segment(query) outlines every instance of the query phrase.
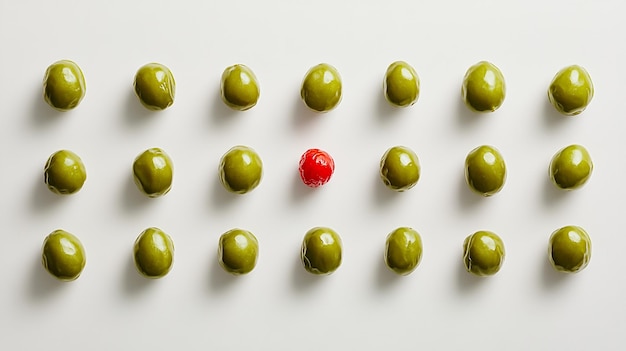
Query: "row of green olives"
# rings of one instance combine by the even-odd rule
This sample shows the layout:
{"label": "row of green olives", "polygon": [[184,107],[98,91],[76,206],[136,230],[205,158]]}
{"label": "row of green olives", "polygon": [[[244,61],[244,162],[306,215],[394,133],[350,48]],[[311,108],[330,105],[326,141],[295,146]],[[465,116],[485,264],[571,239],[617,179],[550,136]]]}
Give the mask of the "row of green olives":
{"label": "row of green olives", "polygon": [[[465,176],[467,183],[472,190],[484,196],[490,196],[500,191],[504,185],[506,178],[506,165],[499,151],[493,147],[487,145],[483,145],[476,148],[469,153],[466,159],[465,166]],[[591,175],[593,170],[593,163],[588,152],[583,146],[574,144],[563,148],[554,155],[550,163],[549,170],[549,175],[554,185],[561,189],[568,190],[572,190],[580,188],[587,182]]]}
{"label": "row of green olives", "polygon": [[[470,189],[485,197],[491,196],[499,192],[504,186],[507,175],[506,164],[501,154],[494,146],[482,145],[470,151],[465,160],[465,176],[466,182]],[[549,165],[549,175],[554,185],[561,189],[572,190],[582,187],[590,178],[593,168],[593,163],[588,152],[583,146],[574,144],[563,148],[554,155]],[[415,186],[419,179],[421,169],[418,157],[411,149],[401,146],[396,146],[389,149],[383,156],[380,167],[380,174],[383,181],[390,189],[397,191],[405,191]]]}
{"label": "row of green olives", "polygon": [[[548,255],[550,263],[558,271],[568,273],[575,273],[584,269],[589,263],[591,256],[591,241],[586,231],[578,226],[569,225],[555,230],[550,237],[548,247]],[[505,258],[505,248],[502,239],[494,233],[489,231],[479,231],[466,238],[463,245],[464,263],[467,271],[479,276],[488,276],[496,274],[502,266]]]}
{"label": "row of green olives", "polygon": [[[44,267],[50,274],[63,281],[72,281],[79,277],[86,263],[86,256],[84,247],[77,237],[66,231],[59,229],[51,233],[45,238],[42,250],[42,263]],[[150,227],[143,231],[136,239],[133,248],[133,256],[136,268],[141,275],[148,278],[160,278],[168,274],[174,263],[174,244],[170,236],[160,229],[155,227]],[[258,254],[258,243],[256,237],[248,231],[237,229],[233,229],[223,234],[219,239],[218,256],[220,265],[227,271],[233,274],[244,274],[249,272],[255,267]]]}
{"label": "row of green olives", "polygon": [[[242,194],[250,192],[260,184],[263,174],[263,162],[255,150],[247,146],[238,145],[233,147],[222,156],[219,166],[219,178],[225,189],[233,193]],[[470,151],[465,160],[465,179],[470,189],[483,196],[490,196],[499,192],[505,184],[507,173],[505,161],[497,149],[488,145],[482,145]],[[165,151],[159,148],[150,148],[136,157],[132,168],[135,183],[140,191],[151,198],[159,197],[168,193],[172,186],[174,173],[172,160]],[[593,170],[593,163],[587,150],[581,145],[570,145],[558,151],[552,158],[549,168],[550,179],[559,189],[572,190],[581,187],[588,181]],[[44,167],[44,182],[52,192],[59,194],[72,194],[78,192],[83,186],[87,178],[86,169],[80,157],[70,150],[61,150],[51,154]],[[380,176],[383,183],[390,189],[400,192],[413,188],[420,179],[421,169],[418,157],[414,151],[404,146],[395,146],[388,149],[383,155],[380,162]],[[331,168],[325,176],[325,181],[329,180],[334,168],[334,160]],[[326,162],[314,160],[311,162]]]}
{"label": "row of green olives", "polygon": [[[464,77],[461,89],[461,95],[468,108],[477,112],[493,112],[501,106],[506,96],[506,84],[502,72],[490,62],[481,61],[469,68]],[[579,114],[587,107],[594,95],[594,87],[589,74],[582,66],[572,65],[561,69],[554,77],[548,89],[548,99],[560,113],[570,116]],[[68,60],[61,60],[50,65],[46,70],[43,84],[45,101],[52,107],[61,111],[71,110],[79,104],[85,95],[86,89],[84,74],[77,64]],[[308,69],[302,81],[300,95],[307,107],[316,112],[325,112],[334,109],[342,100],[342,79],[337,69],[330,64],[322,63]],[[151,110],[164,110],[174,103],[176,85],[174,77],[169,68],[159,63],[148,63],[138,69],[133,84],[135,92],[142,105]],[[220,91],[223,102],[234,110],[245,111],[255,106],[260,96],[260,87],[257,77],[250,68],[242,64],[236,64],[225,69],[221,77]],[[398,107],[407,107],[417,103],[420,91],[420,79],[414,68],[405,61],[396,61],[389,65],[383,78],[383,92],[386,99],[391,105]]]}
{"label": "row of green olives", "polygon": [[[502,73],[496,66],[489,62],[481,61],[468,69],[464,78],[462,88],[462,97],[468,107],[472,110],[478,112],[492,112],[498,109],[504,101],[506,94],[506,84]],[[548,88],[548,98],[556,110],[564,115],[569,116],[577,115],[584,111],[591,101],[594,94],[594,87],[590,75],[582,66],[572,65],[564,68],[557,72]]]}
{"label": "row of green olives", "polygon": [[[79,277],[86,263],[86,255],[84,247],[78,238],[69,232],[60,229],[54,231],[45,238],[42,250],[42,264],[49,273],[60,280],[71,281]],[[136,239],[133,248],[134,263],[139,273],[145,277],[155,279],[163,277],[170,272],[174,261],[174,245],[171,237],[159,228],[151,227],[143,231]],[[333,229],[326,227],[316,227],[309,230],[304,236],[301,247],[301,262],[307,272],[317,275],[331,274],[339,268],[342,262],[343,249],[341,237]],[[588,265],[591,255],[591,241],[585,230],[577,226],[568,226],[557,229],[550,237],[548,248],[549,261],[557,271],[573,273],[579,272]],[[478,276],[488,276],[496,274],[502,267],[505,256],[505,248],[502,239],[491,231],[479,231],[468,236],[463,242],[463,262],[467,271]],[[219,264],[225,271],[234,275],[241,275],[249,273],[255,268],[259,253],[259,244],[257,238],[249,231],[236,228],[223,233],[219,239],[217,254]],[[384,254],[384,262],[390,270],[400,275],[407,275],[413,272],[422,261],[423,247],[420,233],[409,227],[401,227],[392,231],[386,238]]]}
{"label": "row of green olives", "polygon": [[[224,187],[231,192],[242,194],[251,191],[259,184],[262,177],[262,161],[256,152],[251,148],[244,146],[235,146],[225,153],[221,160],[219,168],[220,179]],[[134,181],[140,191],[149,197],[154,198],[162,196],[168,193],[172,186],[174,173],[172,160],[166,152],[159,148],[149,148],[136,157],[132,166]],[[68,150],[59,150],[49,157],[44,167],[44,182],[52,193],[64,195],[77,193],[83,186],[87,178],[86,168],[81,158],[73,152]]]}

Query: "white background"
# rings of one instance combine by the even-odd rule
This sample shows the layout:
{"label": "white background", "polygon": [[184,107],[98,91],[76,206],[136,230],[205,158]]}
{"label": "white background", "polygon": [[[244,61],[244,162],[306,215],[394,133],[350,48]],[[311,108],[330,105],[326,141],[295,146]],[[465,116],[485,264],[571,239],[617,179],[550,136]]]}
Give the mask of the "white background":
{"label": "white background", "polygon": [[[0,66],[1,220],[0,350],[322,350],[462,349],[467,350],[623,350],[626,336],[623,212],[624,139],[626,99],[623,90],[626,67],[624,1],[276,1],[0,1]],[[471,114],[461,102],[460,89],[465,69],[480,60],[490,60],[502,70],[508,87],[504,105],[495,114]],[[87,264],[80,279],[71,283],[57,282],[41,268],[40,251],[44,236],[60,227],[80,237],[87,251]],[[596,95],[585,113],[571,119],[557,114],[547,100],[546,89],[557,70],[572,63],[586,67],[595,83]],[[60,58],[75,60],[85,72],[88,93],[77,109],[66,113],[54,112],[42,99],[42,77],[47,66]],[[503,153],[509,172],[505,188],[491,199],[471,194],[462,177],[465,154],[480,144],[493,144]],[[219,184],[217,171],[220,155],[238,143],[256,148],[264,162],[264,179],[256,190],[244,196],[229,195]],[[593,242],[593,256],[587,269],[576,275],[556,274],[547,261],[547,242],[552,231],[570,223],[586,228]],[[141,278],[134,267],[130,253],[136,236],[148,226],[158,226],[170,234],[176,245],[175,265],[169,275],[158,281]],[[300,242],[307,229],[320,225],[333,227],[344,239],[344,262],[331,276],[318,277],[305,273],[299,260]],[[132,182],[131,166],[135,155],[154,145],[163,148],[174,159],[175,177],[172,192],[157,200],[141,196]],[[329,114],[308,112],[298,97],[301,80],[308,68],[323,61],[338,68],[344,81],[343,102]],[[496,231],[505,242],[508,257],[498,275],[481,280],[464,272],[461,247],[464,237],[480,229]],[[170,109],[157,113],[144,110],[132,92],[132,79],[138,67],[153,60],[171,68],[177,81],[176,101]],[[573,142],[587,146],[596,166],[589,182],[580,191],[560,192],[550,184],[546,170],[555,151]],[[218,235],[236,226],[253,231],[261,243],[257,268],[248,276],[232,277],[222,271],[216,260]],[[43,165],[50,154],[64,147],[81,155],[89,174],[84,188],[75,196],[55,196],[43,184]],[[388,271],[382,260],[385,236],[397,226],[412,226],[421,233],[424,245],[423,262],[413,274],[402,278]],[[259,105],[244,113],[231,111],[219,99],[219,79],[225,66],[243,62],[254,70],[262,86]],[[378,164],[386,148],[403,144],[417,151],[423,174],[417,186],[404,194],[387,190],[379,179]],[[388,64],[403,59],[413,64],[423,83],[418,103],[409,109],[392,109],[382,98],[382,78]],[[297,178],[299,156],[311,146],[327,150],[336,160],[336,172],[330,183],[320,189],[307,189]]]}

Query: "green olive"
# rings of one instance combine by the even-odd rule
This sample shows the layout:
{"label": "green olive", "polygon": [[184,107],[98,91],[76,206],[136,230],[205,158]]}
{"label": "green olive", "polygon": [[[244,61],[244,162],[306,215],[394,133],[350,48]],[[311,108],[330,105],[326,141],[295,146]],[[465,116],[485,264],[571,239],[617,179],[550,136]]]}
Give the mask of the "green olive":
{"label": "green olive", "polygon": [[54,63],[47,68],[43,82],[43,92],[44,100],[52,107],[63,112],[77,107],[84,97],[86,92],[86,88],[85,79],[82,71],[76,63],[68,60],[62,60]]}
{"label": "green olive", "polygon": [[505,250],[503,242],[499,236],[492,232],[486,231],[479,231],[466,238],[463,245],[464,251],[464,264],[468,272],[472,273],[479,276],[487,276],[496,274],[500,269],[503,264],[505,256]]}
{"label": "green olive", "polygon": [[499,192],[505,184],[507,174],[506,171],[506,166],[503,158],[498,150],[491,146],[483,145],[472,150],[467,156],[465,162],[465,175],[466,181],[469,187],[476,192],[484,196],[490,196]]}
{"label": "green olive", "polygon": [[566,147],[557,152],[551,160],[549,171],[552,182],[559,188],[567,190],[573,190],[582,187],[589,179],[593,170],[593,164],[590,156],[587,150],[582,146],[574,144]]}
{"label": "green olive", "polygon": [[256,77],[251,69],[244,65],[238,64],[226,68],[221,77],[221,95],[223,102],[231,108],[235,110],[245,111],[255,106],[260,96],[260,88]]}
{"label": "green olive", "polygon": [[549,259],[555,269],[558,271],[569,273],[575,273],[584,269],[589,263],[591,256],[591,241],[586,231],[580,227],[576,226],[566,226],[553,232],[549,241]]}
{"label": "green olive", "polygon": [[338,234],[332,229],[324,227],[314,227],[305,234],[302,244],[301,251],[301,258],[304,268],[310,273],[320,275],[333,273],[341,265],[342,257],[342,241]]}
{"label": "green olive", "polygon": [[339,73],[336,68],[326,63],[322,63],[311,68],[306,74],[303,80],[301,90],[301,97],[307,106],[311,109],[318,112],[326,112],[331,110],[337,106],[341,100],[342,96],[342,82]]}
{"label": "green olive", "polygon": [[406,62],[400,61],[396,61],[389,66],[386,72],[383,87],[386,100],[392,105],[400,107],[407,107],[412,105],[418,100],[420,88],[420,80],[414,68]]}
{"label": "green olive", "polygon": [[137,238],[134,244],[134,259],[137,270],[144,276],[148,278],[160,278],[168,274],[172,267],[174,258],[174,245],[169,235],[158,228],[152,227],[143,231]]}
{"label": "green olive", "polygon": [[66,195],[73,194],[79,191],[83,186],[86,180],[87,176],[85,167],[80,157],[71,151],[65,150],[61,150],[52,154],[48,159],[44,168],[44,182],[53,193]]}
{"label": "green olive", "polygon": [[73,281],[79,277],[86,263],[86,255],[82,244],[78,238],[72,234],[60,229],[54,231],[47,236],[44,241],[42,251],[42,263],[44,267],[50,274],[63,281]]}
{"label": "green olive", "polygon": [[489,62],[482,61],[469,68],[465,75],[462,87],[462,96],[467,106],[472,110],[479,112],[492,112],[498,109],[502,104],[505,98],[506,92],[506,84],[502,73],[496,66]]}
{"label": "green olive", "polygon": [[163,110],[174,104],[175,90],[176,86],[174,77],[171,71],[164,65],[157,63],[149,63],[139,68],[135,76],[134,83],[135,92],[141,102],[147,109],[154,110]]}
{"label": "green olive", "polygon": [[564,68],[557,73],[553,79],[548,90],[548,97],[553,106],[561,113],[568,116],[577,115],[584,111],[593,98],[594,92],[593,84],[590,76],[584,68],[576,65],[572,65]]}
{"label": "green olive", "polygon": [[249,147],[240,145],[232,148],[223,155],[220,162],[219,173],[221,182],[228,191],[239,194],[244,194],[250,192],[258,186],[262,178],[263,172],[263,165],[261,159],[254,149]]}
{"label": "green olive", "polygon": [[140,191],[152,198],[158,197],[167,194],[171,188],[173,180],[173,165],[169,156],[161,148],[151,148],[137,156],[133,164],[134,181]]}
{"label": "green olive", "polygon": [[235,275],[240,275],[249,273],[255,268],[258,256],[259,248],[257,238],[251,232],[240,229],[233,229],[221,235],[218,248],[218,256],[219,262],[224,270]]}
{"label": "green olive", "polygon": [[387,236],[385,254],[385,262],[388,267],[395,272],[402,275],[407,275],[411,273],[416,269],[420,262],[422,257],[422,243],[420,235],[414,229],[406,227],[401,227],[396,229]]}
{"label": "green olive", "polygon": [[419,179],[421,170],[419,160],[416,154],[409,148],[402,146],[394,146],[385,152],[381,159],[380,166],[380,176],[385,185],[391,189],[399,192],[411,189],[415,186]]}

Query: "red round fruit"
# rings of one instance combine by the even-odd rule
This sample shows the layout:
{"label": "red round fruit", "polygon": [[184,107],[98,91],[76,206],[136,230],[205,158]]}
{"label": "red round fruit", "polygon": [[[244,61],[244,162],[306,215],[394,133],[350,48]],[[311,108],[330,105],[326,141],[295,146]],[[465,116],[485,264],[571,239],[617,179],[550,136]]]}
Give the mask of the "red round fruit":
{"label": "red round fruit", "polygon": [[326,152],[318,149],[309,149],[301,157],[299,165],[299,170],[302,181],[309,187],[318,187],[327,183],[330,179],[334,171],[335,166],[333,158]]}

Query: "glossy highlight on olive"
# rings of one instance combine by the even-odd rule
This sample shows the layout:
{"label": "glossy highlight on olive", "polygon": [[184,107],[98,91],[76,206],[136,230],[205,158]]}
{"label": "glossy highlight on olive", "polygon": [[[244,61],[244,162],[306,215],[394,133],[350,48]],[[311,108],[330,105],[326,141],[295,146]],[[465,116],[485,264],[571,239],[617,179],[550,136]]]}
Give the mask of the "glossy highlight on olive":
{"label": "glossy highlight on olive", "polygon": [[135,183],[140,191],[149,197],[154,198],[162,196],[166,194],[171,190],[173,179],[173,164],[171,159],[167,153],[159,148],[150,148],[137,156],[133,164],[133,174]]}
{"label": "glossy highlight on olive", "polygon": [[476,112],[492,112],[497,110],[503,103],[506,95],[506,86],[503,74],[498,67],[487,61],[481,61],[469,68],[465,75],[462,86],[462,97],[467,107]]}
{"label": "glossy highlight on olive", "polygon": [[470,189],[479,194],[486,197],[491,196],[497,193],[503,188],[507,176],[506,165],[502,156],[496,148],[488,145],[482,145],[472,150],[467,156],[465,162],[465,179]]}
{"label": "glossy highlight on olive", "polygon": [[555,108],[560,113],[567,116],[574,116],[583,112],[590,103],[594,95],[594,86],[590,76],[586,69],[577,65],[571,65],[560,70],[553,79],[548,89],[548,97],[550,102]]}
{"label": "glossy highlight on olive", "polygon": [[64,230],[58,229],[49,234],[44,240],[42,250],[42,264],[46,271],[61,281],[72,281],[77,279],[84,269],[86,262],[86,257],[85,250],[80,240],[72,234]]}
{"label": "glossy highlight on olive", "polygon": [[471,273],[478,276],[490,276],[496,274],[501,268],[504,262],[505,254],[505,248],[502,239],[494,233],[489,231],[479,231],[465,238],[463,246],[463,260],[466,270]]}
{"label": "glossy highlight on olive", "polygon": [[400,275],[407,275],[413,272],[421,262],[423,249],[421,237],[417,231],[409,227],[400,227],[388,234],[386,241],[384,259],[388,268]]}
{"label": "glossy highlight on olive", "polygon": [[219,177],[221,182],[225,189],[233,193],[240,194],[245,194],[255,189],[261,183],[263,172],[263,164],[261,159],[255,150],[247,146],[239,145],[231,148],[222,156],[219,167]]}
{"label": "glossy highlight on olive", "polygon": [[250,273],[256,266],[259,250],[259,246],[257,238],[249,231],[241,229],[232,229],[221,235],[218,247],[218,259],[221,266],[225,271],[234,275],[241,275]]}
{"label": "glossy highlight on olive", "polygon": [[380,176],[383,182],[389,189],[400,192],[408,190],[414,187],[420,179],[421,171],[421,166],[417,154],[409,148],[404,146],[395,146],[388,149],[383,155],[380,162]]}
{"label": "glossy highlight on olive", "polygon": [[403,61],[395,61],[387,69],[383,83],[383,89],[386,100],[392,105],[398,107],[409,107],[416,103],[418,99],[420,90],[420,81],[416,71],[411,65]]}
{"label": "glossy highlight on olive", "polygon": [[342,80],[336,68],[326,63],[321,63],[311,68],[306,74],[303,80],[301,88],[301,97],[307,107],[317,112],[326,112],[335,108],[340,102],[342,98]]}
{"label": "glossy highlight on olive", "polygon": [[325,227],[315,227],[308,231],[304,237],[301,248],[301,260],[304,267],[307,272],[318,275],[323,275],[330,274],[337,270],[341,264],[342,260],[342,242],[340,236],[332,229]]}
{"label": "glossy highlight on olive", "polygon": [[163,110],[171,106],[174,102],[176,87],[175,79],[169,68],[159,63],[149,63],[139,68],[134,79],[134,90],[142,105],[152,111]]}
{"label": "glossy highlight on olive", "polygon": [[591,257],[591,241],[587,232],[582,227],[570,225],[558,229],[553,232],[549,240],[548,254],[550,262],[554,268],[558,271],[566,273],[577,273],[584,269],[590,261]]}
{"label": "glossy highlight on olive", "polygon": [[139,273],[145,277],[155,279],[160,278],[168,274],[173,266],[174,256],[174,245],[171,237],[160,229],[155,227],[150,227],[143,231],[137,238],[134,244],[133,251],[135,265]]}
{"label": "glossy highlight on olive", "polygon": [[250,68],[242,64],[238,64],[226,68],[223,73],[221,79],[221,96],[224,103],[231,108],[235,110],[244,111],[249,109],[255,106],[260,96],[260,87],[256,76]]}
{"label": "glossy highlight on olive", "polygon": [[73,109],[78,106],[85,96],[86,90],[86,85],[84,75],[81,69],[75,62],[68,60],[61,60],[52,64],[46,69],[43,81],[43,96],[46,103],[56,110],[63,111],[67,111]]}
{"label": "glossy highlight on olive", "polygon": [[73,194],[81,190],[87,178],[86,169],[80,157],[71,151],[67,150],[59,150],[51,155],[48,159],[44,167],[44,181],[50,191],[60,195],[66,195]]}

